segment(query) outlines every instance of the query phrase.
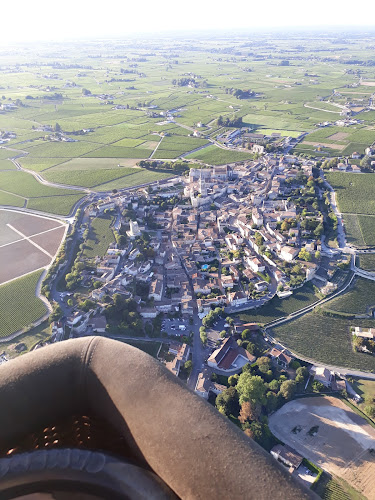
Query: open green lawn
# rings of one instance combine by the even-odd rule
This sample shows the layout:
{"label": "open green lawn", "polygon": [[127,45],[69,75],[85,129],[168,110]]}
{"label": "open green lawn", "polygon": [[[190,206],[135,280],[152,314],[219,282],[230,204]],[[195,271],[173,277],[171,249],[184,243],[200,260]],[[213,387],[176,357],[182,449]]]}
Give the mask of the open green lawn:
{"label": "open green lawn", "polygon": [[350,383],[354,389],[363,399],[361,403],[357,404],[357,405],[363,412],[367,404],[365,400],[371,398],[375,399],[375,380],[357,378],[351,377]]}
{"label": "open green lawn", "polygon": [[21,278],[0,286],[0,338],[8,336],[34,322],[44,315],[46,311],[46,307],[42,301],[35,296],[36,285],[43,271],[37,271]]}
{"label": "open green lawn", "polygon": [[349,289],[342,294],[326,303],[323,307],[328,310],[346,313],[361,314],[365,314],[368,310],[368,306],[375,306],[375,281],[369,280],[364,278],[358,277],[353,282]]}
{"label": "open green lawn", "polygon": [[253,156],[251,152],[248,153],[223,149],[213,145],[203,149],[191,154],[187,155],[186,158],[191,159],[196,159],[204,163],[215,165],[219,165],[227,163],[242,161],[251,159]]}
{"label": "open green lawn", "polygon": [[292,296],[282,299],[275,297],[261,308],[243,312],[239,316],[242,321],[251,322],[256,322],[262,324],[267,324],[279,318],[284,317],[319,300],[315,294],[312,285],[309,283],[294,292]]}
{"label": "open green lawn", "polygon": [[113,217],[108,215],[102,215],[104,216],[97,217],[91,221],[91,225],[88,237],[84,243],[84,247],[83,256],[87,258],[92,258],[97,256],[102,257],[105,255],[109,246],[114,240],[114,235],[112,229],[110,227],[113,221]]}
{"label": "open green lawn", "polygon": [[348,320],[343,318],[331,317],[322,314],[317,311],[307,314],[294,320],[272,329],[272,335],[295,353],[307,358],[330,365],[366,371],[371,371],[375,370],[375,357],[364,353],[354,352],[351,344],[352,335],[350,331],[350,326],[368,326],[375,327],[375,320]]}

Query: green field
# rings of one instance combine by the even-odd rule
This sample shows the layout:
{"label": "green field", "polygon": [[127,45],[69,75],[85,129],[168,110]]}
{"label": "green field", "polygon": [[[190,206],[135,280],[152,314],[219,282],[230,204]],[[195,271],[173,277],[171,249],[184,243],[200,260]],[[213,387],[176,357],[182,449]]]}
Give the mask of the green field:
{"label": "green field", "polygon": [[31,175],[25,172],[17,171],[12,171],[6,172],[4,171],[0,173],[0,204],[22,207],[26,204],[27,208],[33,209],[60,215],[68,215],[77,201],[85,194],[82,192],[62,189],[46,186],[40,183]]}
{"label": "green field", "polygon": [[262,324],[267,324],[279,318],[284,317],[319,300],[315,294],[312,285],[309,283],[294,292],[292,296],[282,299],[275,297],[261,308],[243,312],[239,316],[242,321],[251,322],[256,322]]}
{"label": "green field", "polygon": [[367,271],[375,271],[375,254],[359,254],[358,256],[359,262],[358,267]]}
{"label": "green field", "polygon": [[44,321],[38,326],[30,329],[27,333],[21,334],[15,339],[7,341],[0,341],[0,346],[1,352],[5,352],[8,358],[11,359],[16,357],[20,355],[16,348],[19,344],[23,344],[25,346],[25,350],[22,350],[22,354],[26,353],[33,349],[37,343],[43,341],[47,341],[51,336],[51,327],[48,321]]}
{"label": "green field", "polygon": [[134,340],[123,340],[119,338],[115,339],[130,345],[139,349],[145,352],[155,358],[156,358],[157,355],[159,351],[161,343],[159,342],[148,341]]}
{"label": "green field", "polygon": [[250,160],[253,156],[251,152],[247,153],[222,149],[216,146],[212,145],[208,147],[186,156],[187,159],[195,159],[208,164],[214,165],[218,165],[246,160]]}
{"label": "green field", "polygon": [[304,357],[326,364],[340,367],[344,367],[366,371],[371,371],[375,370],[375,357],[364,353],[354,352],[352,348],[350,326],[368,326],[375,327],[375,320],[348,320],[343,318],[331,317],[321,314],[318,311],[309,313],[292,321],[272,329],[273,336],[294,352]]}
{"label": "green field", "polygon": [[114,237],[112,229],[110,227],[113,221],[113,217],[105,215],[103,216],[97,217],[91,221],[89,233],[87,240],[85,240],[84,245],[83,257],[89,258],[93,258],[97,256],[102,257],[105,255],[110,244],[114,241]]}
{"label": "green field", "polygon": [[328,181],[336,192],[339,209],[342,213],[350,213],[368,215],[375,215],[375,177],[372,173],[360,174],[337,172],[327,172],[325,175]]}
{"label": "green field", "polygon": [[368,312],[368,306],[375,306],[375,281],[369,280],[364,278],[358,277],[352,283],[348,291],[346,291],[341,295],[327,302],[323,307],[328,310],[351,314],[364,314]]}
{"label": "green field", "polygon": [[0,338],[8,336],[17,331],[36,321],[46,313],[46,307],[42,301],[35,296],[36,285],[43,271],[37,271],[21,278],[0,286]]}

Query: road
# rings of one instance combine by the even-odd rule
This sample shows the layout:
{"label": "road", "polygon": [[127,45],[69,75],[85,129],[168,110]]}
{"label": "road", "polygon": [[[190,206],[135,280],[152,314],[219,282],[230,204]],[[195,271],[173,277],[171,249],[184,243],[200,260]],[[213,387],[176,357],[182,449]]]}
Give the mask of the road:
{"label": "road", "polygon": [[346,237],[343,224],[342,215],[338,208],[337,202],[336,195],[335,191],[325,178],[323,172],[321,172],[321,176],[326,186],[330,192],[330,203],[335,215],[336,215],[338,223],[337,232],[337,238],[339,247],[343,252],[348,253],[353,253],[353,249],[347,246]]}

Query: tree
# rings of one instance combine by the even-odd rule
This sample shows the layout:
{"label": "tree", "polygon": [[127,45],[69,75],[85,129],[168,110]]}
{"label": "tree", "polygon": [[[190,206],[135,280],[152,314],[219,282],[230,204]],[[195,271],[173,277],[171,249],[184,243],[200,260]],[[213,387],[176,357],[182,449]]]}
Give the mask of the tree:
{"label": "tree", "polygon": [[259,358],[258,358],[257,362],[256,362],[260,372],[266,374],[270,369],[271,365],[269,357],[263,356]]}
{"label": "tree", "polygon": [[235,387],[238,381],[239,377],[239,376],[240,375],[236,374],[231,376],[228,378],[228,383],[229,385],[234,387],[234,385]]}
{"label": "tree", "polygon": [[314,235],[318,238],[322,235],[324,231],[324,227],[322,223],[321,223],[315,228],[314,233]]}
{"label": "tree", "polygon": [[320,260],[321,256],[321,252],[317,250],[315,253],[315,258],[316,260]]}
{"label": "tree", "polygon": [[268,391],[266,395],[266,405],[267,411],[268,413],[272,412],[276,410],[278,406],[278,400],[277,396],[274,392],[270,391]]}
{"label": "tree", "polygon": [[243,424],[248,421],[252,421],[258,419],[261,413],[261,409],[260,405],[255,404],[249,401],[245,401],[242,405],[239,417],[239,421]]}
{"label": "tree", "polygon": [[189,360],[185,362],[184,367],[185,371],[190,375],[190,374],[192,370],[192,362],[193,361]]}
{"label": "tree", "polygon": [[300,366],[302,367],[297,368],[296,373],[296,375],[301,375],[306,379],[308,375],[308,371],[306,367],[304,366]]}
{"label": "tree", "polygon": [[268,386],[271,391],[275,391],[275,392],[279,390],[280,386],[280,382],[278,380],[274,379],[268,384]]}
{"label": "tree", "polygon": [[61,132],[61,127],[57,122],[55,125],[55,132]]}
{"label": "tree", "polygon": [[311,254],[304,248],[299,252],[298,257],[302,260],[308,261],[307,262],[312,260]]}
{"label": "tree", "polygon": [[294,381],[290,380],[286,380],[281,384],[279,394],[285,398],[287,400],[291,399],[293,397],[296,387],[295,388],[296,385]]}
{"label": "tree", "polygon": [[243,340],[249,340],[249,339],[251,336],[251,331],[248,329],[244,329],[241,335],[241,336]]}
{"label": "tree", "polygon": [[321,382],[317,381],[314,381],[312,385],[313,390],[316,392],[320,392],[324,390],[324,386]]}
{"label": "tree", "polygon": [[371,160],[370,160],[369,156],[365,155],[361,161],[360,160],[360,165],[361,167],[366,169],[370,168],[371,164]]}
{"label": "tree", "polygon": [[264,400],[264,396],[266,389],[263,379],[259,376],[253,376],[248,372],[242,372],[240,376],[236,387],[239,395],[240,403],[242,404],[246,401],[250,401],[256,403],[263,404]]}
{"label": "tree", "polygon": [[221,393],[217,396],[215,404],[219,411],[223,414],[227,416],[232,415],[237,417],[240,409],[239,402],[238,394],[235,387],[230,387],[226,389]]}

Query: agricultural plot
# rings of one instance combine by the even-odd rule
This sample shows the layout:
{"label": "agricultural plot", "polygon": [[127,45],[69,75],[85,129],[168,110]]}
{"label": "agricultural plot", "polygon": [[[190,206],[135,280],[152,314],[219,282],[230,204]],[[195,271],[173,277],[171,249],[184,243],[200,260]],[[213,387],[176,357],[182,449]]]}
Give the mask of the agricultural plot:
{"label": "agricultural plot", "polygon": [[304,357],[309,358],[328,365],[351,368],[366,371],[371,371],[375,370],[375,357],[362,353],[354,352],[352,348],[352,335],[350,331],[351,326],[364,326],[375,327],[375,322],[372,320],[349,319],[328,316],[321,314],[317,311],[306,314],[292,321],[272,329],[273,336],[279,340],[294,352]]}
{"label": "agricultural plot", "polygon": [[322,307],[329,310],[343,313],[354,314],[365,314],[369,312],[369,307],[375,306],[375,281],[369,280],[358,276],[353,282],[348,291],[337,297],[329,301]]}
{"label": "agricultural plot", "polygon": [[252,159],[253,156],[251,152],[247,153],[238,151],[233,151],[225,149],[220,148],[214,145],[212,145],[191,154],[186,155],[186,159],[195,159],[203,163],[211,165],[219,165],[247,160]]}
{"label": "agricultural plot", "polygon": [[142,168],[133,168],[131,174],[123,176],[115,180],[108,181],[100,185],[95,186],[94,191],[108,191],[113,189],[117,189],[128,188],[139,185],[147,184],[148,183],[173,177],[173,174],[164,172],[152,171]]}
{"label": "agricultural plot", "polygon": [[83,156],[86,158],[124,158],[147,159],[150,155],[150,150],[146,149],[117,146],[112,145],[110,146],[104,146],[98,149],[96,149]]}
{"label": "agricultural plot", "polygon": [[109,246],[114,240],[114,235],[111,226],[113,222],[113,217],[109,216],[103,216],[92,219],[88,237],[85,241],[84,244],[83,256],[90,259],[97,256],[102,257],[105,255]]}
{"label": "agricultural plot", "polygon": [[6,337],[36,321],[46,313],[46,307],[42,300],[35,296],[37,284],[42,272],[38,271],[6,284],[0,286],[0,338]]}
{"label": "agricultural plot", "polygon": [[16,170],[16,166],[9,160],[3,159],[2,161],[0,158],[0,171],[5,170]]}
{"label": "agricultural plot", "polygon": [[79,192],[66,189],[62,189],[46,186],[40,183],[31,175],[25,172],[17,171],[12,171],[6,172],[0,172],[0,204],[18,207],[25,207],[60,215],[69,215],[73,207],[84,194]]}
{"label": "agricultural plot", "polygon": [[325,127],[308,134],[302,141],[301,146],[308,145],[320,145],[333,151],[332,154],[351,155],[354,151],[363,154],[366,147],[372,144],[375,140],[375,131],[364,127]]}
{"label": "agricultural plot", "polygon": [[77,156],[81,156],[100,147],[100,145],[92,143],[82,142],[43,142],[39,144],[34,146],[33,146],[28,149],[31,158],[72,158]]}
{"label": "agricultural plot", "polygon": [[364,270],[369,271],[375,271],[375,254],[359,254],[358,256],[359,262],[358,267],[359,267]]}
{"label": "agricultural plot", "polygon": [[56,220],[20,212],[5,210],[0,210],[0,227],[1,231],[0,242],[0,262],[5,262],[8,264],[0,266],[0,284],[13,280],[23,275],[48,266],[52,261],[66,232],[66,225]]}
{"label": "agricultural plot", "polygon": [[18,196],[5,192],[0,189],[0,205],[7,206],[20,207],[24,207],[27,201],[25,198]]}
{"label": "agricultural plot", "polygon": [[272,433],[280,440],[293,448],[300,454],[330,473],[342,478],[367,498],[372,498],[375,487],[375,458],[369,450],[373,448],[375,437],[375,429],[341,400],[336,397],[319,397],[298,399],[287,403],[269,418],[269,426]]}
{"label": "agricultural plot", "polygon": [[327,172],[325,175],[328,181],[336,192],[338,202],[339,210],[344,213],[349,213],[369,215],[375,215],[375,177],[372,173],[364,174],[359,174],[339,172]]}

